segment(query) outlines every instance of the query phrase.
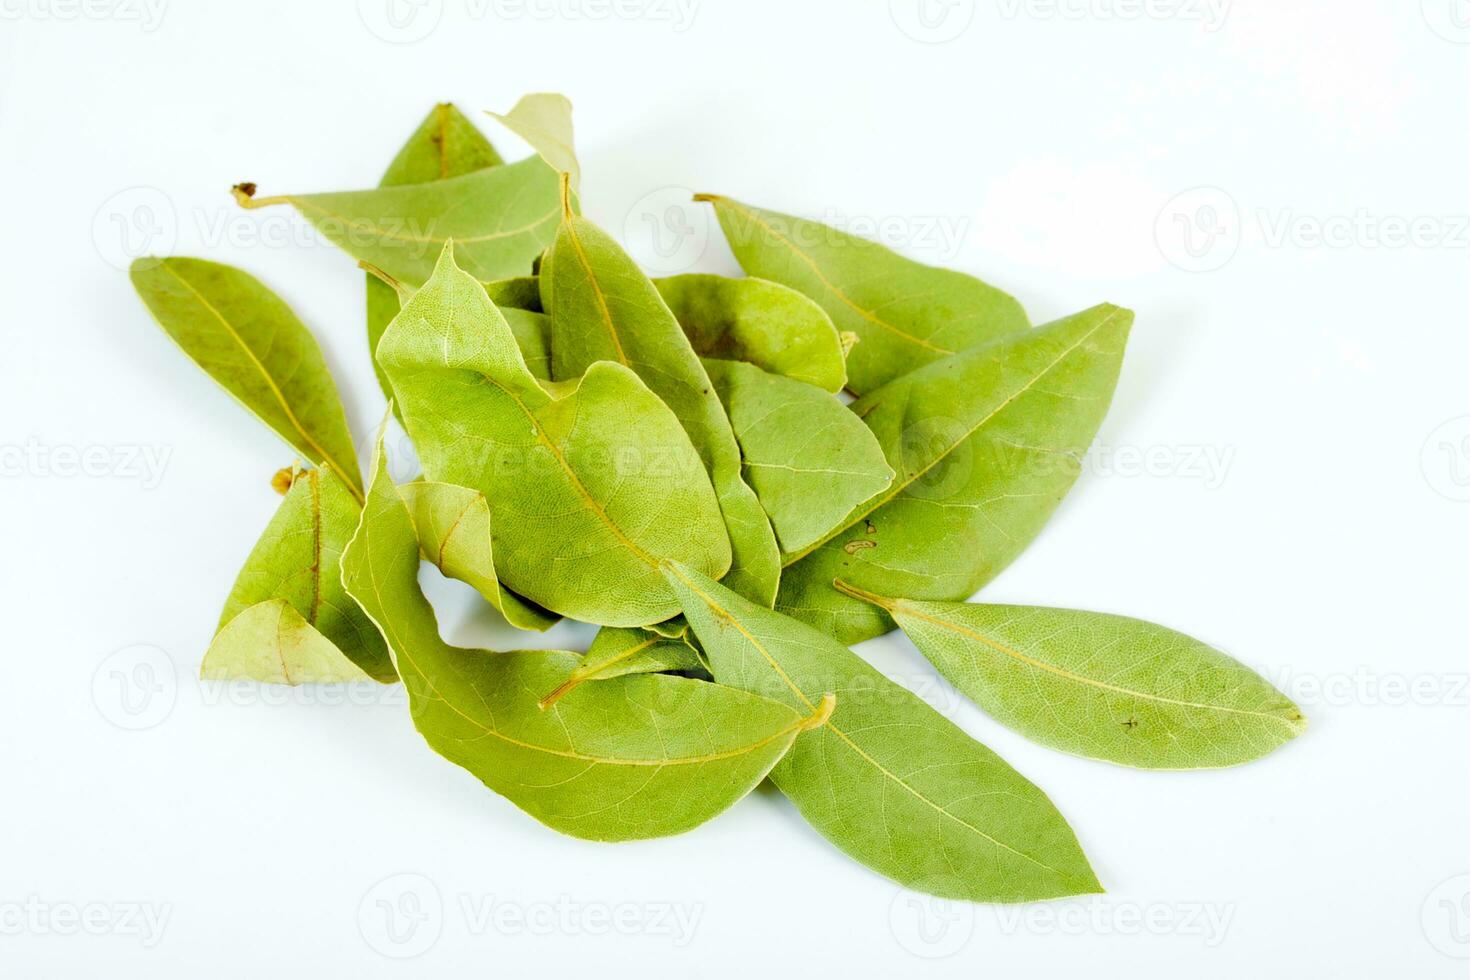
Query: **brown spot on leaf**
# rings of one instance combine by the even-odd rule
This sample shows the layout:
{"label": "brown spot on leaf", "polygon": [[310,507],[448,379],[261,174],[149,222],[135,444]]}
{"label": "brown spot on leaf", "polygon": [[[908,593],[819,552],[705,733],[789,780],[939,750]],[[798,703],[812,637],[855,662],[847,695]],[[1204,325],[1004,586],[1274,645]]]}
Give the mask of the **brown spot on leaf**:
{"label": "brown spot on leaf", "polygon": [[848,542],[842,549],[849,555],[855,554],[859,551],[877,547],[877,542],[870,540],[861,539]]}

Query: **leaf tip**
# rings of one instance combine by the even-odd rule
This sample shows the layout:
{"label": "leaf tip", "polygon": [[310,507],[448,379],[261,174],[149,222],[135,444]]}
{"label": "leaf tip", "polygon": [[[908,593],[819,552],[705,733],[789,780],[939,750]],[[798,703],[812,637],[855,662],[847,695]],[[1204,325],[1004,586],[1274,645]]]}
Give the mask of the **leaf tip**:
{"label": "leaf tip", "polygon": [[718,204],[724,198],[720,195],[705,193],[696,193],[692,195],[692,201],[698,203],[703,203]]}

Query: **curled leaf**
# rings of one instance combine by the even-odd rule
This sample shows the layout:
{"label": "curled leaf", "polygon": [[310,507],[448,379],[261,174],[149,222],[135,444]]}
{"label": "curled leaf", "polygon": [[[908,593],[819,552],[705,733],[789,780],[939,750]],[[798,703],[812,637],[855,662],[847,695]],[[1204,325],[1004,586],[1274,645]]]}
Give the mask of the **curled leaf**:
{"label": "curled leaf", "polygon": [[392,485],[379,450],[361,524],[346,551],[342,564],[344,585],[381,630],[405,684],[414,724],[432,748],[541,821],[559,832],[595,840],[627,840],[681,833],[719,814],[753,789],[790,747],[797,734],[823,722],[830,708],[802,715],[783,704],[719,685],[659,674],[630,676],[584,686],[544,712],[536,699],[572,669],[577,655],[559,651],[497,652],[454,648],[442,642],[433,610],[417,586],[418,546],[406,507]]}
{"label": "curled leaf", "polygon": [[773,374],[783,375],[835,393],[846,383],[846,350],[831,319],[816,302],[794,289],[755,277],[735,278],[704,274],[688,274],[652,280],[697,352],[703,357],[749,362]]}
{"label": "curled leaf", "polygon": [[549,707],[583,683],[608,679],[632,674],[700,670],[703,664],[698,654],[684,639],[666,637],[649,630],[605,627],[599,630],[587,652],[582,657],[564,682],[540,700],[542,709]]}
{"label": "curled leaf", "polygon": [[484,495],[476,490],[444,483],[414,481],[398,487],[413,521],[423,557],[435,565],[445,575],[470,584],[514,627],[525,630],[544,631],[557,621],[556,616],[501,587],[494,568],[490,509]]}
{"label": "curled leaf", "polygon": [[248,607],[226,623],[215,636],[203,660],[200,677],[207,680],[245,680],[276,684],[337,683],[369,680],[368,676],[342,654],[335,645],[307,622],[286,599],[270,599]]}

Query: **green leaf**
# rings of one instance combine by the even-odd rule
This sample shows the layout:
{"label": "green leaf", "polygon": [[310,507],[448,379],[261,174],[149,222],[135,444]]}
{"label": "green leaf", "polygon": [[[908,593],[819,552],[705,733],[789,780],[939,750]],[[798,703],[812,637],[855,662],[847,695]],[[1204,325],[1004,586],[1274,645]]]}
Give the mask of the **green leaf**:
{"label": "green leaf", "polygon": [[831,583],[838,577],[868,592],[930,600],[966,600],[1004,568],[1037,535],[1080,472],[1082,460],[1106,412],[1118,376],[1132,313],[1114,306],[1104,305],[928,365],[855,402],[851,407],[874,432],[897,476],[887,489],[860,505],[842,523],[843,530],[788,556],[777,607],[851,644],[891,630],[891,620],[880,609],[834,590]]}
{"label": "green leaf", "polygon": [[565,96],[554,93],[532,93],[522,97],[508,113],[486,112],[527,142],[552,169],[570,174],[571,189],[578,190],[580,183],[580,168],[574,147],[572,116],[572,104]]}
{"label": "green leaf", "polygon": [[447,247],[432,279],[409,300],[380,341],[379,353],[428,479],[472,488],[484,494],[494,507],[495,567],[506,587],[559,614],[603,625],[642,626],[677,614],[679,605],[659,572],[659,560],[673,557],[718,576],[728,569],[730,554],[717,500],[695,450],[673,414],[632,371],[618,364],[598,362],[578,380],[544,386],[529,371],[505,320],[475,279],[459,269]]}
{"label": "green leaf", "polygon": [[351,435],[337,390],[315,339],[286,303],[251,275],[233,267],[199,259],[146,257],[136,260],[129,271],[134,287],[162,328],[195,363],[306,459],[329,467],[360,501],[362,482]]}
{"label": "green leaf", "polygon": [[[387,683],[397,679],[377,631],[342,589],[339,571],[340,554],[357,526],[361,507],[344,486],[330,471],[297,470],[282,502],[241,569],[221,613],[219,631],[204,659],[204,677],[252,679],[272,683],[303,683],[336,681],[366,674]],[[295,611],[294,617],[270,604],[281,599]],[[339,650],[335,661],[324,652],[322,642]],[[269,640],[273,629],[279,640]]]}
{"label": "green leaf", "polygon": [[383,632],[405,685],[415,726],[435,750],[553,829],[590,840],[627,840],[684,832],[720,813],[749,792],[788,749],[798,733],[823,722],[831,706],[804,716],[779,703],[704,682],[651,673],[585,686],[544,712],[536,699],[573,669],[577,655],[558,651],[495,652],[454,648],[442,642],[434,612],[416,582],[419,550],[410,518],[389,477],[379,450],[363,519],[342,560],[344,585]]}
{"label": "green leaf", "polygon": [[669,638],[648,630],[605,627],[599,630],[587,652],[583,655],[564,682],[540,700],[542,709],[549,707],[583,683],[634,674],[702,670],[704,665],[697,652],[683,638]]}
{"label": "green leaf", "polygon": [[544,312],[541,304],[539,276],[520,276],[488,281],[483,284],[489,298],[504,314],[509,308],[538,313]]}
{"label": "green leaf", "polygon": [[[549,318],[541,313],[517,306],[512,301],[525,300],[524,287],[517,284],[529,282],[534,290],[537,279],[531,277],[522,279],[505,279],[484,283],[487,294],[496,305],[509,326],[529,370],[538,380],[550,380],[551,358],[549,344]],[[400,305],[414,294],[414,288],[399,284],[397,289],[389,288],[393,315],[397,315]],[[375,370],[382,370],[374,358]],[[387,392],[391,401],[391,385]],[[535,303],[539,310],[539,297]]]}
{"label": "green leaf", "polygon": [[[503,160],[490,143],[456,107],[442,102],[433,109],[399,152],[385,173],[379,186],[386,187],[431,182],[502,164]],[[373,275],[367,274],[367,331],[370,351],[375,351],[379,338],[399,309],[399,300],[393,289]],[[384,394],[391,399],[391,389],[383,372],[374,359],[374,370]]]}
{"label": "green leaf", "polygon": [[537,380],[547,381],[551,380],[550,319],[544,314],[511,307],[502,307],[500,312],[510,328],[528,369]]}
{"label": "green leaf", "polygon": [[704,274],[688,274],[652,280],[700,356],[748,362],[770,372],[805,382],[835,393],[846,384],[845,350],[836,328],[822,307],[795,289],[757,278],[733,278]]}
{"label": "green leaf", "polygon": [[248,209],[290,203],[327,238],[345,251],[411,287],[421,285],[432,272],[439,252],[450,239],[456,243],[456,258],[479,279],[490,280],[524,274],[554,235],[560,211],[557,174],[536,156],[513,164],[489,167],[442,180],[359,191],[255,198],[253,183],[235,187],[236,201]]}
{"label": "green leaf", "polygon": [[748,363],[707,359],[703,362],[726,410],[743,455],[745,476],[765,508],[784,551],[795,551],[812,544],[835,529],[853,508],[888,487],[894,475],[876,439],[862,421],[829,393],[810,384],[769,373]]}
{"label": "green leaf", "polygon": [[1009,295],[967,274],[914,262],[880,245],[816,222],[752,207],[718,195],[696,195],[695,200],[711,202],[736,258],[748,274],[790,286],[815,300],[829,313],[839,330],[852,332],[860,340],[847,357],[847,388],[858,394],[866,393],[924,364],[1026,328],[1029,324],[1019,303]]}
{"label": "green leaf", "polygon": [[576,377],[598,362],[614,362],[634,370],[680,421],[702,459],[719,499],[734,559],[726,582],[744,595],[770,606],[778,588],[780,559],[776,537],[756,495],[742,478],[740,451],[721,403],[697,355],[656,289],[622,248],[595,224],[567,210],[541,272],[542,303],[549,314],[553,377],[559,380]]}
{"label": "green leaf", "polygon": [[1211,647],[1165,627],[1126,617],[1066,609],[921,601],[875,596],[838,582],[839,587],[886,610],[933,664],[962,692],[998,720],[1041,744],[1074,754],[1140,768],[1191,769],[1231,766],[1264,756],[1303,732],[1307,724],[1301,710],[1254,671]]}
{"label": "green leaf", "polygon": [[422,555],[446,575],[471,585],[514,627],[525,630],[544,631],[557,621],[557,617],[501,587],[494,568],[490,508],[484,495],[476,490],[445,483],[414,481],[399,488],[414,524]]}
{"label": "green leaf", "polygon": [[666,572],[710,661],[717,682],[787,703],[800,712],[810,712],[823,696],[836,693],[836,709],[826,725],[802,735],[772,773],[772,780],[817,831],[858,861],[908,887],[945,897],[990,902],[1034,901],[1102,890],[1069,826],[1042,791],[920,699],[894,683],[830,637],[803,624],[749,602],[698,573],[670,565]]}
{"label": "green leaf", "polygon": [[365,673],[342,655],[341,651],[306,621],[286,599],[271,599],[248,607],[233,618],[217,633],[205,656],[200,675],[205,680],[248,680],[272,684],[340,683],[369,680]]}

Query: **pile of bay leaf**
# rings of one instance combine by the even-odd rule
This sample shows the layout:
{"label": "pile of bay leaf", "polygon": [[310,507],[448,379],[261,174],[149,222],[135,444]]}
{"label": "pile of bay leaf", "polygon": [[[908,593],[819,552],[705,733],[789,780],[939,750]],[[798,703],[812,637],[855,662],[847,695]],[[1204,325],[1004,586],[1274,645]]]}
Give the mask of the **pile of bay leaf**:
{"label": "pile of bay leaf", "polygon": [[[1139,620],[1074,610],[966,603],[1034,538],[1076,478],[1115,388],[1132,314],[1106,304],[1036,327],[1011,296],[964,273],[923,265],[838,230],[715,195],[704,195],[747,276],[646,277],[612,237],[581,215],[570,106],[561,95],[533,94],[496,119],[537,152],[508,165],[465,115],[438,105],[394,159],[377,190],[261,197],[252,183],[233,190],[245,208],[287,204],[367,269],[367,337],[382,390],[412,441],[423,475],[395,486],[379,441],[364,478],[341,402],[314,337],[280,298],[247,272],[193,257],[141,258],[130,275],[147,308],[187,355],[287,442],[300,459],[273,481],[285,497],[235,581],[203,663],[203,676],[284,684],[403,681],[415,725],[432,748],[553,829],[611,842],[681,833],[719,814],[768,777],[818,833],[856,860],[912,889],[971,901],[1016,902],[1095,892],[1101,888],[1069,825],[1041,790],[927,704],[847,648],[898,626],[955,687],[1002,723],[1048,747],[1124,765],[1168,770],[1228,766],[1263,756],[1304,730],[1300,709],[1247,667],[1184,635]],[[601,626],[587,652],[467,650],[446,645],[417,579],[422,560],[476,589],[515,628],[543,631],[562,616]]]}

